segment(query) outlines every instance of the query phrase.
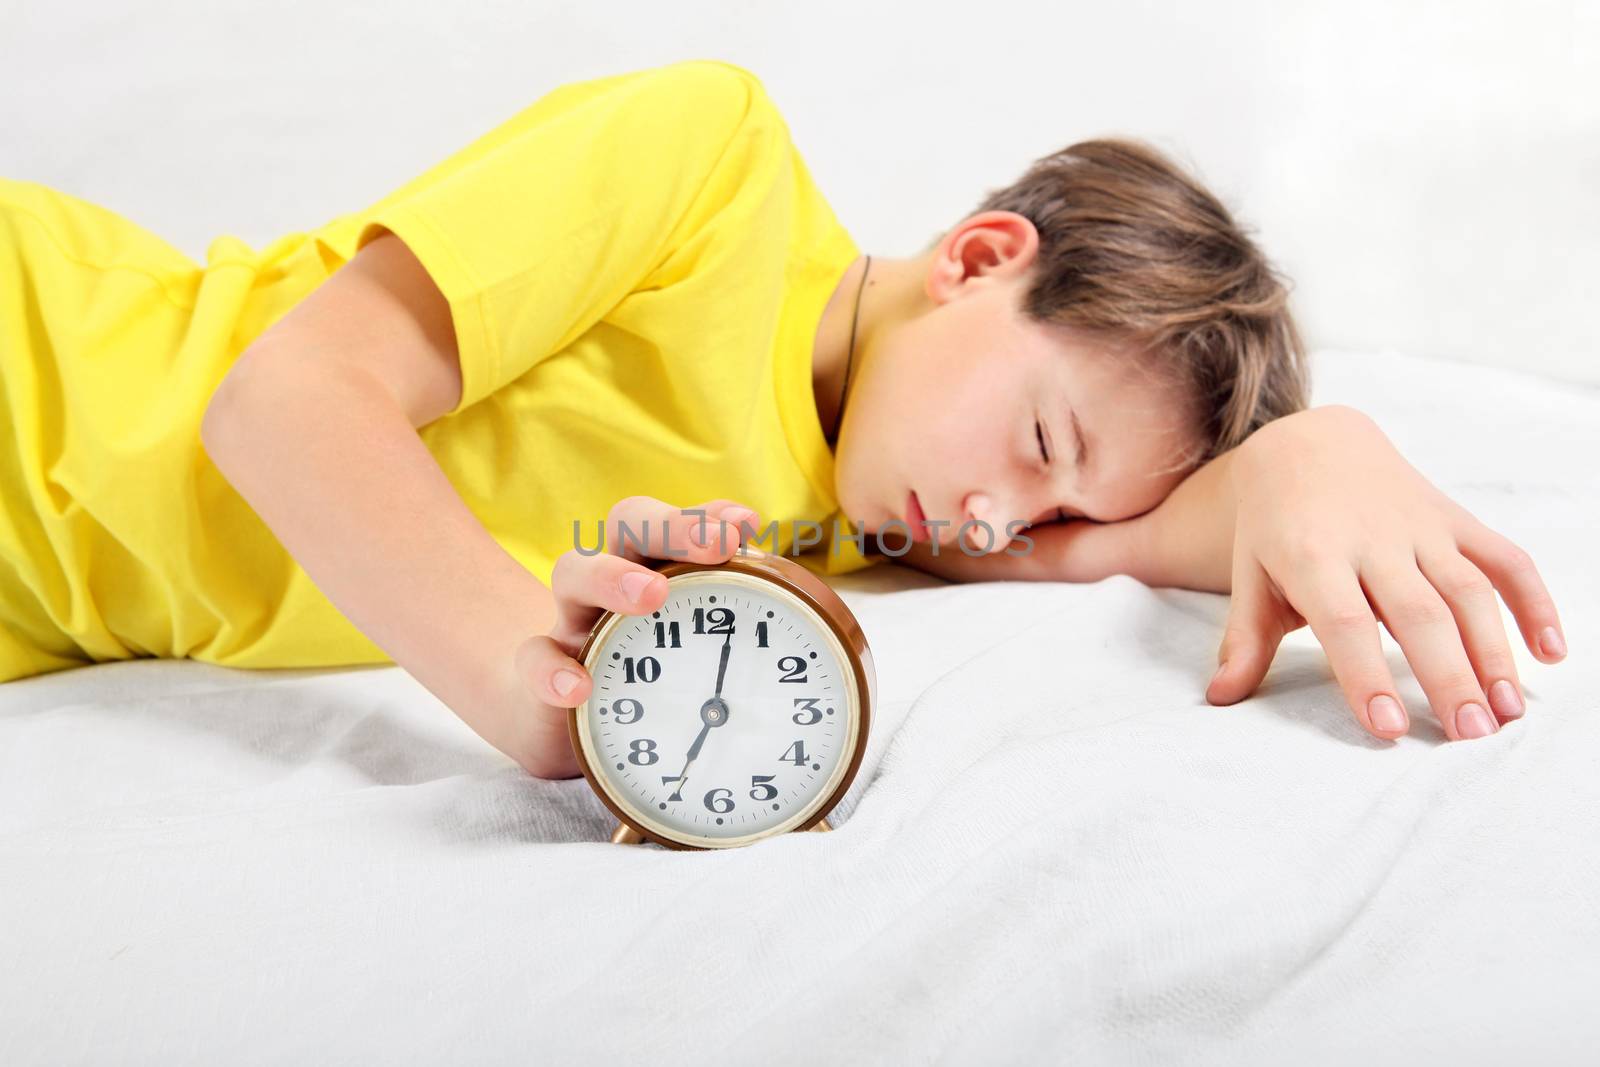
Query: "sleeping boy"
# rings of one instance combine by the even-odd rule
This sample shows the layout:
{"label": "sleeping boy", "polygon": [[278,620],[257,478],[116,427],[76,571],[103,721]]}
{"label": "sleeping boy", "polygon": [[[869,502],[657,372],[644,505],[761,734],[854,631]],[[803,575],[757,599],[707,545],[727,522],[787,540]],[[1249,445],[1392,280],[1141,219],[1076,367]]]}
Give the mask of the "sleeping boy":
{"label": "sleeping boy", "polygon": [[[1309,406],[1307,360],[1281,278],[1217,198],[1157,150],[1127,139],[1086,140],[1040,159],[911,257],[864,255],[822,197],[761,80],[731,63],[698,59],[557,87],[372,206],[255,251],[222,237],[203,269],[113,213],[34,184],[0,181],[0,264],[11,314],[0,315],[0,437],[8,446],[0,509],[0,679],[132,656],[183,656],[240,668],[399,663],[488,741],[536,776],[577,775],[565,722],[592,684],[574,655],[602,609],[648,614],[667,597],[657,559],[724,560],[766,526],[769,551],[794,552],[806,522],[829,534],[796,558],[826,576],[893,561],[958,581],[1016,579],[1091,582],[1113,575],[1232,595],[1209,701],[1232,704],[1256,690],[1286,632],[1309,624],[1357,721],[1377,738],[1401,737],[1409,721],[1381,651],[1379,622],[1398,640],[1449,739],[1484,737],[1525,710],[1496,594],[1505,599],[1535,657],[1552,664],[1566,655],[1555,607],[1528,555],[1426,482],[1359,410]],[[608,552],[580,551],[574,528],[604,521]],[[618,546],[620,523],[657,539]]]}

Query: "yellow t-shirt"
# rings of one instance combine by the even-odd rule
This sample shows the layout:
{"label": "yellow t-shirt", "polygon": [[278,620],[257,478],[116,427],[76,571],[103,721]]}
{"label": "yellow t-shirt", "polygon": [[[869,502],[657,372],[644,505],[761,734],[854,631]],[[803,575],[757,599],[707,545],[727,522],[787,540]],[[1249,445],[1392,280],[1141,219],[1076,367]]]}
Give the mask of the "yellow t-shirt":
{"label": "yellow t-shirt", "polygon": [[406,242],[450,302],[465,384],[460,405],[419,434],[465,501],[501,545],[547,585],[556,558],[573,545],[575,519],[586,548],[615,501],[641,493],[684,507],[722,496],[749,504],[778,529],[764,547],[790,553],[803,520],[822,524],[823,541],[797,558],[817,574],[845,574],[875,561],[857,550],[835,495],[833,458],[817,416],[811,378],[814,338],[825,304],[859,251],[815,186],[774,104],[751,72],[716,60],[692,60],[561,86],[369,207],[255,250],[230,235],[213,241],[204,267],[116,213],[36,183],[0,179],[0,679],[137,654],[190,658],[244,668],[387,662],[387,657],[334,608],[205,455],[198,431],[209,398],[243,348],[386,226]]}

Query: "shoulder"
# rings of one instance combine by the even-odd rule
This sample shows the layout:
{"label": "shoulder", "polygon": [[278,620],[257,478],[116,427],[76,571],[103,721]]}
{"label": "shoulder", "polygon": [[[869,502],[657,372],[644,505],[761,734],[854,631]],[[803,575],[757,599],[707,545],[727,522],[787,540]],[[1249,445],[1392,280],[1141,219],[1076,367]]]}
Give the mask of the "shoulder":
{"label": "shoulder", "polygon": [[713,59],[691,59],[644,70],[642,81],[651,89],[649,96],[663,106],[690,112],[704,121],[731,121],[737,123],[768,115],[772,110],[772,103],[760,78],[748,69],[729,62]]}
{"label": "shoulder", "polygon": [[651,69],[650,73],[658,77],[670,79],[678,83],[707,91],[749,95],[765,93],[765,88],[760,78],[749,69],[727,61],[715,59],[689,59],[662,65]]}

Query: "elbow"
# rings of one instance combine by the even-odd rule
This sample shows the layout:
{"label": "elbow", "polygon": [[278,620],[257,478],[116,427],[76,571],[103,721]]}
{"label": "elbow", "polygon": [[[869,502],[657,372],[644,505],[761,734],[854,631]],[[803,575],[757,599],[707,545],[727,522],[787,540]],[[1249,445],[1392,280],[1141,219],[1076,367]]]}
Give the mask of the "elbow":
{"label": "elbow", "polygon": [[225,395],[227,384],[226,378],[213,393],[207,404],[200,424],[199,435],[202,447],[209,457],[216,462],[221,449],[222,440],[225,433],[224,424],[228,418],[227,408],[231,406],[231,399]]}
{"label": "elbow", "polygon": [[199,430],[201,445],[213,462],[219,465],[230,443],[236,437],[236,429],[240,421],[241,400],[238,394],[244,386],[237,365],[213,392],[203,414]]}
{"label": "elbow", "polygon": [[283,405],[274,398],[281,395],[280,373],[273,369],[252,358],[248,349],[236,362],[214,390],[204,410],[199,429],[200,443],[207,454],[219,468],[241,445],[260,440],[260,434],[249,428],[260,424]]}

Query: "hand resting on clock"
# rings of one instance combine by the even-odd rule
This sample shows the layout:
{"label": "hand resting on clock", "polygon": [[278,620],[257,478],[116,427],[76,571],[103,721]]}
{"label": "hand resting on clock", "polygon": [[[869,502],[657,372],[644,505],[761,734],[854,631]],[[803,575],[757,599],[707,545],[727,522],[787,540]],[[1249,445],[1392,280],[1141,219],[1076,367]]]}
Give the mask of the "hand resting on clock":
{"label": "hand resting on clock", "polygon": [[[571,548],[556,560],[551,579],[557,614],[551,632],[526,639],[515,650],[516,672],[530,696],[528,711],[508,753],[536,777],[569,778],[581,774],[567,731],[569,710],[584,703],[593,681],[576,657],[594,624],[606,610],[641,616],[659,609],[667,597],[668,581],[644,562],[646,557],[671,562],[721,563],[732,557],[745,537],[760,528],[755,510],[723,498],[683,510],[655,498],[641,495],[625,498],[611,508],[606,518],[605,551],[588,555]],[[621,543],[618,525],[625,522],[631,533],[626,545]],[[705,512],[705,528],[697,513]]]}

